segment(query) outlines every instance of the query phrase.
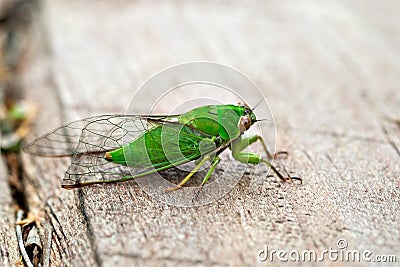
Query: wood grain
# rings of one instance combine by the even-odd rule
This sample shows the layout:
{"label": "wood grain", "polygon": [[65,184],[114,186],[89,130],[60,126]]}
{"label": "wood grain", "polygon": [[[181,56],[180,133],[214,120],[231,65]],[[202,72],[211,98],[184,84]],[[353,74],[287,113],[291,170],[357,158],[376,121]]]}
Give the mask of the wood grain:
{"label": "wood grain", "polygon": [[[68,160],[36,158],[25,154],[24,165],[29,176],[25,181],[29,206],[54,228],[51,265],[154,266],[251,266],[268,264],[257,261],[257,252],[263,248],[293,250],[337,248],[337,239],[346,239],[349,249],[369,250],[377,254],[398,254],[400,250],[399,157],[382,133],[383,115],[398,116],[400,99],[398,84],[399,69],[399,18],[395,11],[400,5],[395,1],[383,1],[379,5],[362,1],[339,1],[324,3],[317,1],[273,1],[236,4],[232,2],[162,3],[116,1],[112,2],[60,1],[44,1],[42,14],[45,48],[26,72],[24,80],[27,96],[42,107],[33,135],[42,133],[65,122],[95,114],[124,113],[136,88],[150,76],[171,65],[194,60],[214,61],[231,66],[250,76],[267,96],[277,124],[277,148],[290,152],[290,158],[283,162],[288,170],[303,178],[303,185],[281,182],[275,177],[266,178],[256,191],[250,190],[248,178],[244,177],[231,192],[212,204],[194,208],[180,208],[163,204],[147,195],[133,182],[91,187],[69,191],[60,189],[60,178],[68,165]],[[390,136],[398,143],[399,130],[390,125]],[[136,105],[148,105],[145,99]]]}
{"label": "wood grain", "polygon": [[0,160],[0,188],[2,189],[2,193],[0,195],[0,230],[1,234],[0,243],[0,260],[1,266],[13,266],[17,265],[20,259],[19,250],[15,233],[15,209],[8,183],[8,175],[7,171],[6,166],[2,160]]}

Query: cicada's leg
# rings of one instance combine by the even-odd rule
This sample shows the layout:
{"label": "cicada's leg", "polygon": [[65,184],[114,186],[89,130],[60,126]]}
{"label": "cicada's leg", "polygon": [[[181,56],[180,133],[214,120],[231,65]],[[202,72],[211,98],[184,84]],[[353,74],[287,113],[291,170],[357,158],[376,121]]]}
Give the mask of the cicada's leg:
{"label": "cicada's leg", "polygon": [[[284,176],[276,169],[270,161],[255,153],[251,152],[243,152],[242,150],[249,146],[251,144],[260,139],[263,145],[264,143],[260,136],[254,136],[250,137],[236,140],[231,144],[232,155],[235,159],[243,163],[248,163],[255,164],[266,163],[279,178],[284,181],[291,180],[298,180],[302,181],[302,179],[297,177]],[[265,144],[263,149],[266,149]],[[266,152],[268,155],[267,149]]]}
{"label": "cicada's leg", "polygon": [[241,141],[238,145],[237,143],[238,148],[237,149],[241,151],[242,150],[248,146],[256,142],[256,141],[260,141],[267,156],[270,159],[276,158],[277,156],[281,155],[285,158],[287,158],[288,154],[286,151],[280,151],[276,153],[272,154],[268,149],[264,141],[261,136],[257,135],[252,135],[254,136],[245,137],[241,139],[242,143]]}
{"label": "cicada's leg", "polygon": [[173,187],[165,189],[164,192],[169,192],[174,191],[182,187],[193,175],[195,173],[200,169],[203,164],[209,160],[210,160],[210,156],[208,155],[206,155],[195,167],[179,184]]}
{"label": "cicada's leg", "polygon": [[216,167],[220,162],[220,159],[217,155],[213,160],[212,164],[209,170],[205,176],[200,186],[198,187],[198,191],[197,191],[195,196],[192,201],[194,201],[198,196],[205,183],[206,183],[214,171]]}
{"label": "cicada's leg", "polygon": [[208,180],[218,164],[220,163],[220,159],[217,155],[214,159],[210,168],[203,180],[200,186],[202,187]]}

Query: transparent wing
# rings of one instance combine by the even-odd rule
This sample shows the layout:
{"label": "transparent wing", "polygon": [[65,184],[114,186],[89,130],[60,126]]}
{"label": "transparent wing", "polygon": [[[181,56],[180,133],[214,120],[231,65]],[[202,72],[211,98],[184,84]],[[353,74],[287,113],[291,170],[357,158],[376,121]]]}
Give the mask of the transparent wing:
{"label": "transparent wing", "polygon": [[[71,163],[64,177],[62,187],[67,188],[75,188],[93,184],[119,182],[139,177],[182,164],[197,158],[201,155],[199,150],[193,149],[193,142],[198,142],[207,137],[205,133],[181,124],[176,121],[176,116],[163,117],[159,116],[115,115],[104,115],[73,122],[56,129],[31,143],[24,149],[29,153],[44,156],[72,156]],[[148,135],[154,132],[154,136],[147,137],[160,143],[160,138],[157,131],[149,131],[159,126],[163,126],[163,131],[168,136],[167,140],[176,140],[179,135],[179,144],[165,145],[156,145],[152,147],[153,152],[158,149],[158,154],[162,155],[164,148],[168,149],[169,160],[168,164],[151,165],[138,168],[134,168],[116,164],[107,160],[105,156],[106,152],[119,148],[137,139],[146,131]],[[216,147],[211,147],[202,153],[212,152]],[[182,157],[182,152],[191,156]]]}
{"label": "transparent wing", "polygon": [[[24,147],[24,151],[32,155],[48,157],[72,157],[79,143],[79,140],[84,129],[91,123],[98,123],[98,126],[91,126],[96,128],[94,134],[90,136],[90,132],[85,133],[85,138],[88,143],[100,144],[102,138],[101,133],[103,130],[105,135],[113,134],[112,138],[115,140],[123,138],[116,134],[122,134],[123,131],[117,131],[118,125],[126,121],[140,121],[144,119],[171,120],[176,119],[179,115],[166,116],[162,115],[143,116],[137,115],[103,115],[90,117],[80,120],[74,121],[59,127],[36,139]],[[114,149],[118,147],[110,147],[107,149]],[[117,129],[108,129],[113,126]],[[93,151],[98,152],[99,147]],[[102,151],[107,148],[104,147],[100,149]],[[110,130],[110,134],[106,132]]]}

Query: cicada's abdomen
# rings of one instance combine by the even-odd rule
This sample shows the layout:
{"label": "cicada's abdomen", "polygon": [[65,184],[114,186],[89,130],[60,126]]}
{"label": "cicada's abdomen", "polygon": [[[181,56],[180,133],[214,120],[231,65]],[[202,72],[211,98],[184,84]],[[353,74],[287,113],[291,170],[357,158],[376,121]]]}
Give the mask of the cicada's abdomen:
{"label": "cicada's abdomen", "polygon": [[116,150],[106,153],[105,158],[109,161],[119,164],[125,165],[136,168],[145,168],[150,167],[161,168],[170,165],[178,165],[188,161],[194,160],[200,157],[202,153],[209,152],[215,149],[215,145],[207,148],[199,145],[204,138],[199,136],[194,133],[191,127],[180,124],[169,124],[155,127],[145,132],[135,140],[128,144]]}

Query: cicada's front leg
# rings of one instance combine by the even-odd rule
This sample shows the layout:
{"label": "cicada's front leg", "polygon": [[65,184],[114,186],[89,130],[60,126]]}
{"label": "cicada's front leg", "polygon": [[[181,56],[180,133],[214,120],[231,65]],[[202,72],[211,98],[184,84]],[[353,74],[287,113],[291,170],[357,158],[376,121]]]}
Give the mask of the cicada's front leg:
{"label": "cicada's front leg", "polygon": [[297,177],[284,176],[276,169],[270,161],[264,158],[260,155],[252,152],[244,152],[243,150],[250,145],[255,142],[259,140],[262,144],[265,151],[268,157],[272,159],[271,154],[268,150],[263,140],[260,136],[256,135],[250,137],[240,138],[231,143],[232,156],[240,162],[244,163],[257,164],[266,163],[279,178],[284,181],[291,180],[297,180],[302,181],[302,179]]}
{"label": "cicada's front leg", "polygon": [[241,151],[247,147],[248,146],[258,141],[262,144],[264,150],[269,160],[270,159],[274,159],[278,157],[278,156],[282,156],[283,158],[287,158],[288,154],[288,152],[284,151],[279,151],[273,154],[269,151],[264,141],[261,136],[257,135],[253,135],[253,136],[241,138],[240,141],[242,142],[236,142],[236,149],[240,151]]}

